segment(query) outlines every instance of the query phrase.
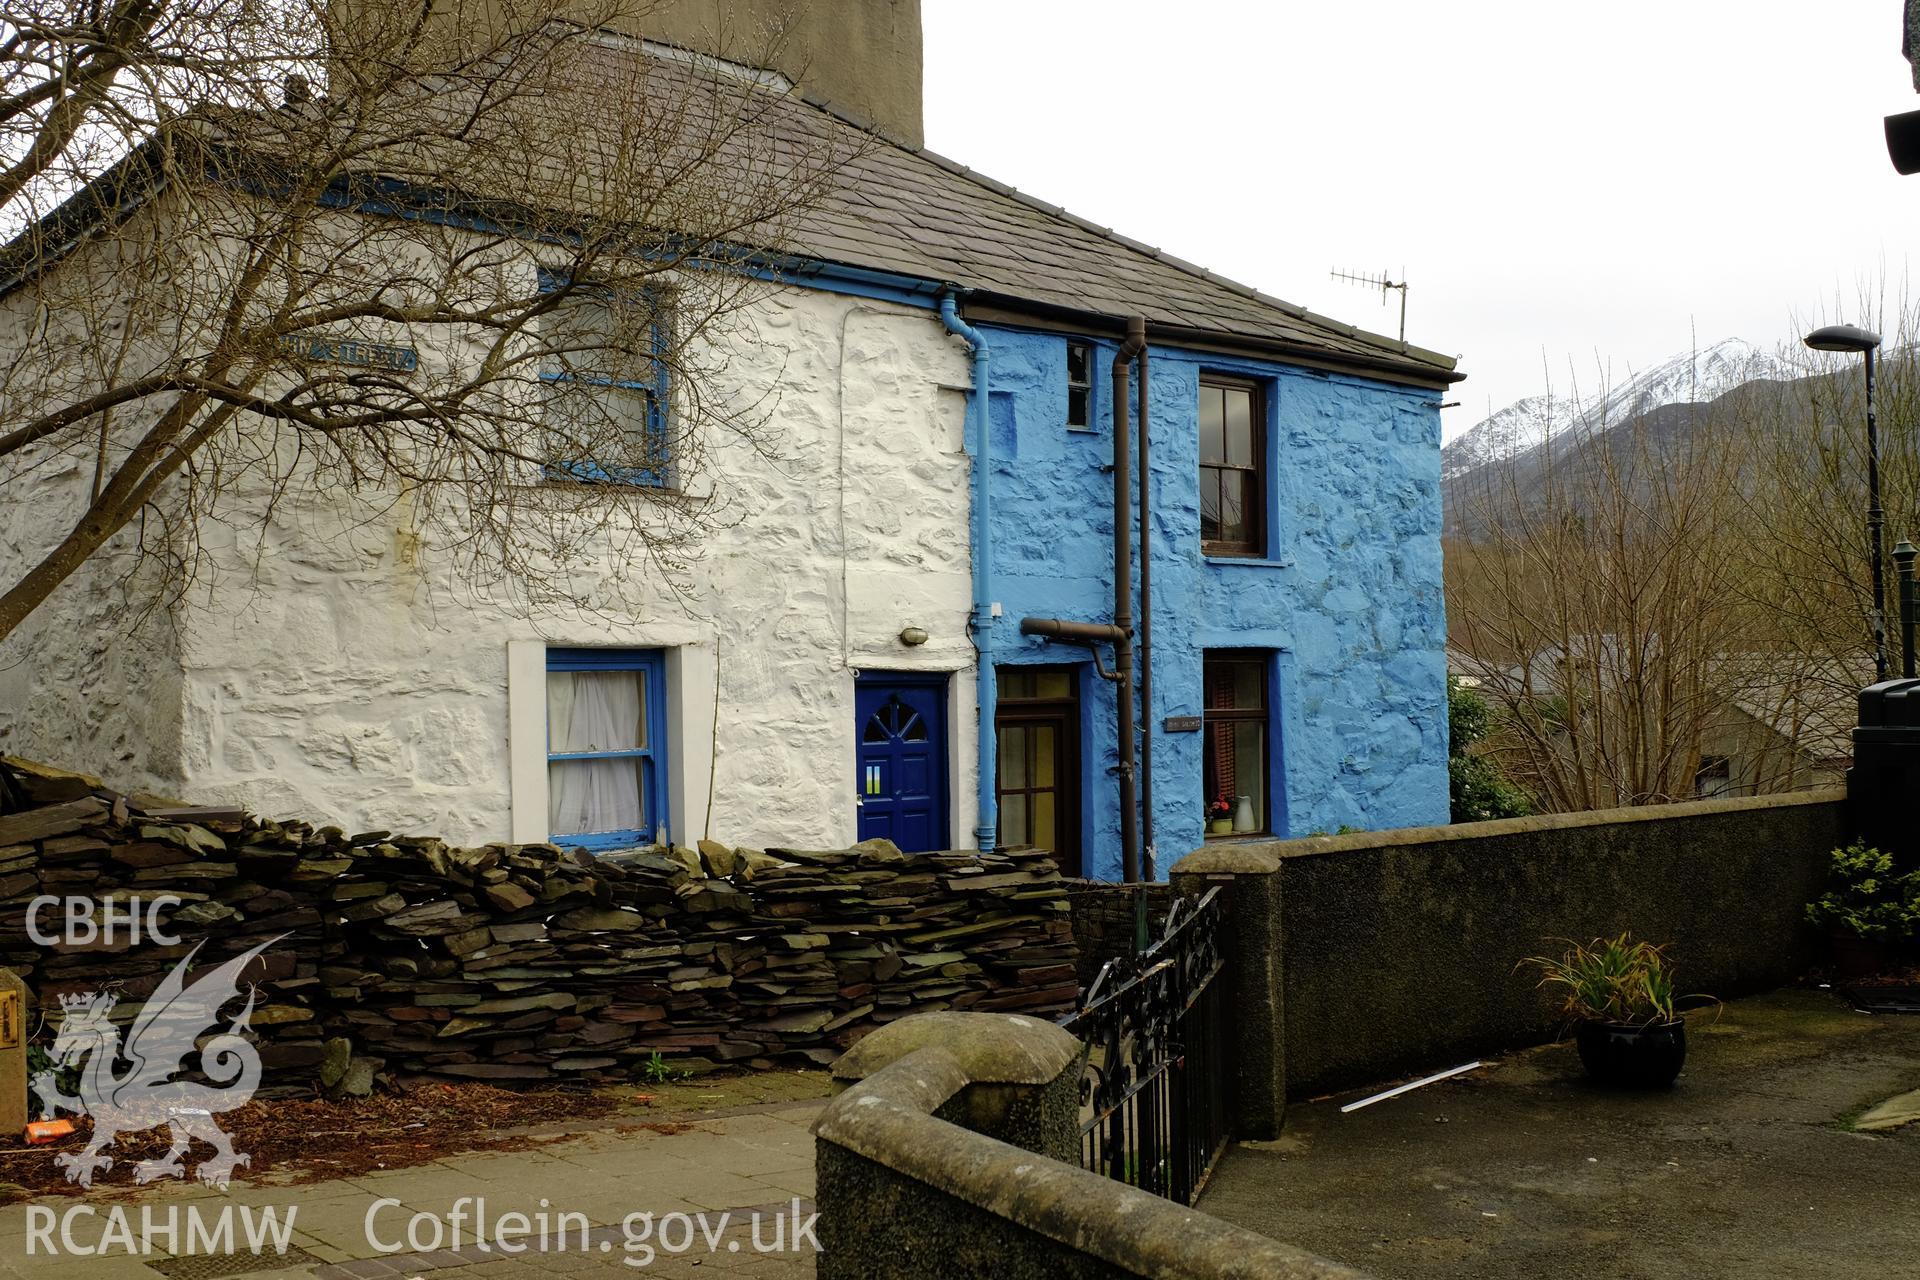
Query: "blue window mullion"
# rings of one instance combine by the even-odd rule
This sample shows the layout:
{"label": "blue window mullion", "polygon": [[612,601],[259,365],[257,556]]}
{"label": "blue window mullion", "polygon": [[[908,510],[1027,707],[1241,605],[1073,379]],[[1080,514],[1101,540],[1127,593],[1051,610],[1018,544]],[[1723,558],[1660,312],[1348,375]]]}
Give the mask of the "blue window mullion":
{"label": "blue window mullion", "polygon": [[[590,386],[615,388],[647,394],[648,400],[640,430],[650,465],[638,467],[607,467],[591,461],[558,459],[549,462],[542,468],[546,479],[608,482],[644,487],[667,487],[670,477],[667,462],[667,413],[670,374],[662,354],[666,349],[667,329],[657,317],[650,325],[652,381],[585,377],[564,372],[541,371],[538,379],[549,382],[578,382]],[[539,291],[546,293],[568,287],[573,283],[567,275],[538,267],[537,275]],[[655,290],[645,288],[641,293],[652,303],[659,302]],[[591,292],[595,286],[582,281],[581,289]]]}
{"label": "blue window mullion", "polygon": [[547,653],[547,671],[635,671],[645,691],[647,747],[595,752],[553,752],[549,741],[548,764],[587,760],[636,759],[641,805],[650,829],[646,830],[568,834],[550,833],[555,842],[595,850],[617,849],[653,841],[659,833],[671,838],[671,815],[662,767],[666,753],[665,656],[659,651],[552,648]]}

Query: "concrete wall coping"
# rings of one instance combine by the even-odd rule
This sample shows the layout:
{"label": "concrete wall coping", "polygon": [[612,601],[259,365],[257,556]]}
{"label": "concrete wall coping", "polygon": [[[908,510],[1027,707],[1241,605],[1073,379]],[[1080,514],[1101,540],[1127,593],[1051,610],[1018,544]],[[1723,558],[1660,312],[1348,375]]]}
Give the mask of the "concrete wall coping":
{"label": "concrete wall coping", "polygon": [[1007,1036],[989,1015],[958,1015],[989,1020],[967,1028],[968,1041],[952,1042],[957,1026],[951,1022],[927,1035],[928,1042],[881,1068],[831,1101],[812,1127],[815,1136],[1034,1233],[1134,1275],[1183,1280],[1364,1280],[1366,1274],[1226,1223],[1195,1210],[956,1125],[932,1114],[974,1081],[961,1059],[982,1052],[971,1040]]}
{"label": "concrete wall coping", "polygon": [[[1838,804],[1847,800],[1844,787],[1743,798],[1721,799],[1543,815],[1450,825],[1407,828],[1206,847],[1189,854],[1174,865],[1169,874],[1256,874],[1276,868],[1279,860],[1391,847],[1421,845],[1597,827],[1661,822],[1734,813]],[[1276,860],[1273,868],[1260,861],[1262,856]],[[1245,865],[1226,865],[1231,860]]]}
{"label": "concrete wall coping", "polygon": [[1273,874],[1279,870],[1281,860],[1273,842],[1208,845],[1185,856],[1170,871],[1169,875],[1240,875]]}
{"label": "concrete wall coping", "polygon": [[1058,1078],[1079,1055],[1080,1044],[1070,1033],[1045,1020],[1021,1015],[941,1011],[905,1018],[886,1025],[864,1037],[832,1065],[835,1079],[854,1081],[865,1080],[900,1059],[929,1046],[940,1046],[958,1062],[971,1084],[1045,1085]]}

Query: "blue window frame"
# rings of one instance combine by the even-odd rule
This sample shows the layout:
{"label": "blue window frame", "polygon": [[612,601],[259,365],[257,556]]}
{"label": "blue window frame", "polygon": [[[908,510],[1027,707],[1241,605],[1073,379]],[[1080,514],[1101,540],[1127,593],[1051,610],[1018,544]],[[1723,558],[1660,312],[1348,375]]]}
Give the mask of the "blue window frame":
{"label": "blue window frame", "polygon": [[[671,480],[668,427],[669,381],[666,359],[668,336],[663,299],[657,290],[620,291],[570,280],[567,276],[540,270],[538,284],[542,293],[569,291],[553,312],[544,338],[553,348],[539,378],[562,389],[595,388],[591,412],[582,400],[570,416],[565,407],[569,397],[558,397],[556,454],[544,467],[545,478],[666,488]],[[643,350],[623,349],[623,337],[629,329],[636,333],[644,326]],[[585,443],[594,457],[569,458]]]}
{"label": "blue window frame", "polygon": [[650,844],[667,837],[669,826],[666,778],[665,660],[659,650],[548,649],[547,681],[549,827],[554,843],[603,850]]}

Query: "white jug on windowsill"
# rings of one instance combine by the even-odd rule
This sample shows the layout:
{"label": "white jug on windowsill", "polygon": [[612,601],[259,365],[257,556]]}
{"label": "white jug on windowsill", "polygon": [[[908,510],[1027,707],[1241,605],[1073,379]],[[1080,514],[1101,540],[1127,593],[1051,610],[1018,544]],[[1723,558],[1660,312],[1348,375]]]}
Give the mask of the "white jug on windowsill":
{"label": "white jug on windowsill", "polygon": [[1241,795],[1236,798],[1236,805],[1233,826],[1234,833],[1246,833],[1255,831],[1257,827],[1255,812],[1249,796]]}

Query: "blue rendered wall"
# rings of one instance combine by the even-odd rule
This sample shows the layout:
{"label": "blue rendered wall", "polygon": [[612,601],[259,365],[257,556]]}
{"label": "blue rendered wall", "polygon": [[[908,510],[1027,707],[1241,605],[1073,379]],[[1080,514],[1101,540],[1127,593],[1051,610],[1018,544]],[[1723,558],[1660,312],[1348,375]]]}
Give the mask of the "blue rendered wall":
{"label": "blue rendered wall", "polygon": [[[1438,394],[1291,366],[1155,348],[1151,349],[1153,551],[1156,876],[1203,841],[1201,733],[1164,733],[1165,717],[1202,713],[1202,651],[1237,647],[1271,651],[1272,820],[1276,835],[1437,824],[1448,820]],[[1119,880],[1114,686],[1095,676],[1085,650],[1018,635],[1018,619],[1030,615],[1104,622],[1112,620],[1111,344],[1097,344],[1093,430],[1066,429],[1065,340],[1060,336],[996,327],[985,330],[992,347],[992,530],[997,662],[1077,665],[1082,712],[1082,845],[1085,875]],[[1265,386],[1271,466],[1268,514],[1270,559],[1249,563],[1204,558],[1199,547],[1197,385],[1203,370],[1257,379]]]}

